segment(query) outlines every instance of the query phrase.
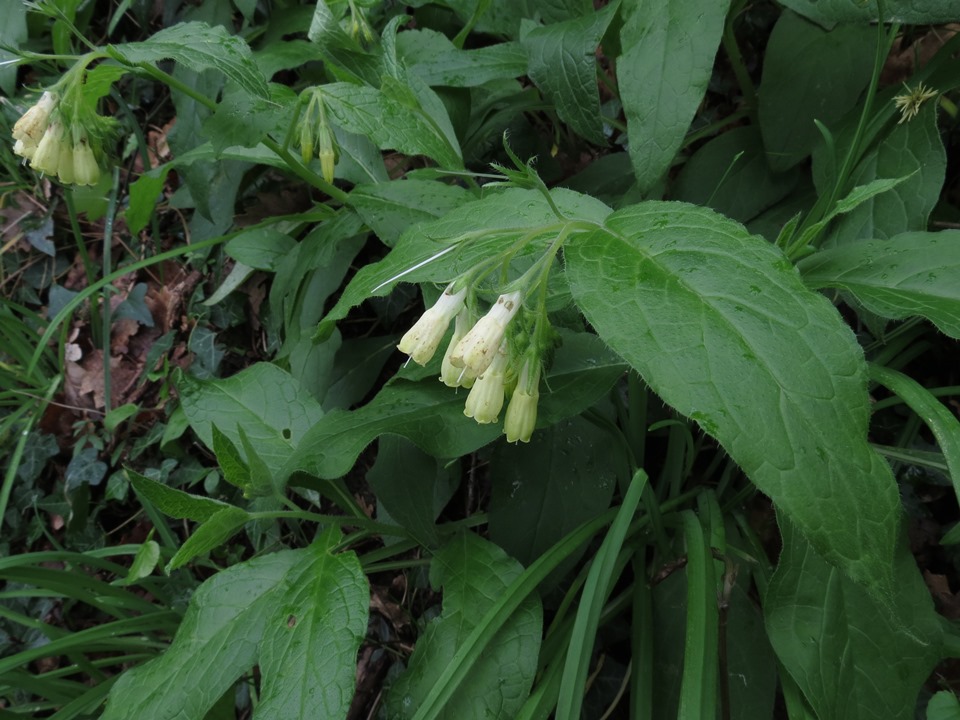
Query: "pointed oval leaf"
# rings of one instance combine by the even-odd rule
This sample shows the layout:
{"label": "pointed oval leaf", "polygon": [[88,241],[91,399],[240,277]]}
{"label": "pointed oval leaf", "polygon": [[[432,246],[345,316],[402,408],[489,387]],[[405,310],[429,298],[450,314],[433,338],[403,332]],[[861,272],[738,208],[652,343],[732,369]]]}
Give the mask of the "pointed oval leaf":
{"label": "pointed oval leaf", "polygon": [[888,240],[862,241],[818,252],[800,262],[798,266],[807,285],[813,288],[831,287],[849,292],[867,309],[883,317],[898,320],[913,316],[926,317],[942,331],[954,338],[960,337],[960,230],[947,230],[938,233],[918,232],[903,233]]}
{"label": "pointed oval leaf", "polygon": [[716,437],[758,487],[791,517],[825,556],[860,581],[884,589],[890,577],[899,499],[889,466],[867,445],[868,403],[864,357],[852,333],[827,299],[805,289],[796,271],[778,250],[736,223],[703,208],[677,203],[650,202],[627,208],[609,216],[602,227],[571,240],[566,247],[567,275],[575,299],[600,336],[638,371],[662,398]]}
{"label": "pointed oval leaf", "polygon": [[256,720],[296,720],[300,718],[345,718],[353,698],[356,675],[357,651],[366,634],[369,602],[369,586],[354,552],[334,554],[333,549],[341,540],[339,529],[329,528],[306,551],[306,555],[286,576],[276,595],[272,614],[264,630],[259,664],[262,675],[261,699],[254,715]]}
{"label": "pointed oval leaf", "polygon": [[195,592],[172,645],[158,658],[124,673],[112,688],[102,720],[126,720],[133,717],[157,720],[201,720],[222,694],[245,672],[257,664],[257,650],[267,619],[273,610],[275,591],[287,573],[303,556],[304,550],[279,552],[236,565],[208,579]]}

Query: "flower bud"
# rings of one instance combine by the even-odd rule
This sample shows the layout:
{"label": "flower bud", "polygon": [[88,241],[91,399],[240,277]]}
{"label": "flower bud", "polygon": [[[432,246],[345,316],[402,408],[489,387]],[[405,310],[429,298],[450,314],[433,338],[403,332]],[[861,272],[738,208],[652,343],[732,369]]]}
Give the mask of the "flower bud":
{"label": "flower bud", "polygon": [[504,424],[504,431],[508,442],[529,442],[536,425],[539,390],[540,369],[539,362],[535,363],[528,359],[524,364],[517,387],[514,392],[507,409]]}
{"label": "flower bud", "polygon": [[94,185],[98,183],[100,178],[100,168],[93,151],[85,137],[73,148],[73,158],[74,182],[78,185]]}
{"label": "flower bud", "polygon": [[474,419],[480,424],[484,424],[496,422],[504,401],[504,375],[508,362],[508,354],[505,340],[498,349],[495,357],[484,374],[477,379],[466,400],[464,414]]}
{"label": "flower bud", "polygon": [[320,128],[319,139],[319,157],[321,165],[321,172],[324,179],[329,183],[333,183],[335,176],[336,154],[334,149],[332,133],[329,127],[325,127]]}
{"label": "flower bud", "polygon": [[418,364],[425,365],[433,356],[448,327],[450,322],[463,306],[466,295],[466,288],[452,294],[453,283],[451,283],[433,306],[427,310],[415,324],[402,338],[397,348],[407,354]]}
{"label": "flower bud", "polygon": [[54,123],[47,128],[42,137],[30,162],[31,168],[48,175],[57,175],[59,165],[63,127],[58,123]]}
{"label": "flower bud", "polygon": [[464,307],[456,316],[454,333],[442,360],[440,380],[449,387],[458,387],[471,388],[477,377],[465,368],[457,367],[450,362],[451,355],[461,340],[466,334],[471,324],[470,312]]}
{"label": "flower bud", "polygon": [[460,342],[449,359],[454,366],[466,368],[477,377],[481,377],[490,365],[504,337],[507,325],[520,308],[522,299],[521,293],[517,291],[501,295],[491,309],[467,334]]}

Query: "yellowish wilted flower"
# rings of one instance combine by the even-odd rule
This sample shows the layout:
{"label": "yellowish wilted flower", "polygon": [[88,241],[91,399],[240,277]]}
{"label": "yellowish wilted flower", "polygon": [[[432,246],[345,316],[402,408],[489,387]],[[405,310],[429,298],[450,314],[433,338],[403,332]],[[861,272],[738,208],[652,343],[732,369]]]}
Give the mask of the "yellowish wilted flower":
{"label": "yellowish wilted flower", "polygon": [[504,402],[505,382],[504,374],[508,363],[508,352],[505,340],[498,349],[495,356],[490,365],[483,375],[477,379],[467,398],[464,411],[465,415],[474,419],[481,424],[486,424],[496,422]]}
{"label": "yellowish wilted flower", "polygon": [[897,124],[901,124],[917,116],[923,103],[939,95],[938,91],[927,88],[923,83],[919,83],[915,89],[907,88],[908,92],[905,94],[899,95],[894,98],[895,106],[901,111],[901,117]]}
{"label": "yellowish wilted flower", "polygon": [[425,365],[432,358],[450,323],[463,306],[466,295],[466,288],[454,293],[452,282],[433,306],[429,308],[403,337],[397,347],[420,365]]}
{"label": "yellowish wilted flower", "polygon": [[522,302],[522,292],[517,291],[501,295],[490,310],[467,334],[460,342],[450,357],[450,361],[454,366],[466,368],[477,377],[481,377],[493,361],[503,339],[508,324],[520,309]]}

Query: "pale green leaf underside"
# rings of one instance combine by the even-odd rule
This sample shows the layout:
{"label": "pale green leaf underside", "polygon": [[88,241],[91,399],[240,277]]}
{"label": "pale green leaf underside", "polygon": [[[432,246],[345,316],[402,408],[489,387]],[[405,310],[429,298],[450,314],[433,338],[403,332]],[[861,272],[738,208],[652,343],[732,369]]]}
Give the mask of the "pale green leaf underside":
{"label": "pale green leaf underside", "polygon": [[812,288],[837,288],[850,293],[867,309],[883,317],[896,320],[914,316],[924,316],[950,337],[960,338],[960,231],[949,230],[937,233],[917,232],[904,233],[887,240],[861,241],[819,252],[803,260],[799,265],[805,283]]}
{"label": "pale green leaf underside", "polygon": [[[345,317],[348,311],[369,297],[387,295],[399,281],[449,283],[481,261],[508,247],[533,229],[560,222],[543,197],[536,191],[511,188],[501,192],[495,191],[483,199],[464,204],[438,220],[417,225],[404,233],[388,256],[381,261],[363,267],[351,281],[336,304],[324,318],[318,330],[318,336],[322,337],[332,332],[334,322]],[[552,191],[551,195],[561,210],[570,218],[600,221],[611,211],[601,201],[560,188]],[[532,252],[543,251],[555,235],[540,237],[540,243],[530,243]],[[463,240],[466,233],[501,233]]]}
{"label": "pale green leaf underside", "polygon": [[899,500],[889,466],[867,445],[868,403],[864,358],[851,331],[826,299],[807,290],[791,265],[776,249],[735,223],[705,209],[678,203],[649,202],[614,213],[597,230],[570,240],[566,249],[568,279],[575,299],[600,336],[638,371],[662,398],[716,437],[757,486],[777,503],[827,558],[867,585],[883,589],[889,582]]}
{"label": "pale green leaf underside", "polygon": [[[471,533],[463,533],[453,539],[436,554],[431,565],[431,584],[444,590],[443,613],[432,621],[419,639],[406,671],[391,688],[386,701],[388,716],[398,718],[411,718],[475,625],[521,573],[524,568],[495,545]],[[531,597],[519,607],[489,643],[487,650],[471,671],[470,680],[462,684],[445,706],[441,717],[461,720],[479,720],[514,717],[527,696],[535,674],[541,637],[542,611],[539,598]]]}
{"label": "pale green leaf underside", "polygon": [[230,35],[223,26],[212,27],[203,22],[189,22],[180,24],[160,30],[145,41],[111,46],[110,51],[121,56],[130,63],[154,62],[166,59],[172,59],[197,72],[212,68],[219,71],[250,94],[269,100],[270,96],[266,81],[253,59],[249,46],[241,38]]}
{"label": "pale green leaf underside", "polygon": [[155,720],[200,720],[241,674],[251,669],[257,663],[257,650],[267,619],[274,606],[275,591],[288,571],[304,556],[305,550],[279,552],[237,565],[219,573],[203,583],[193,596],[184,619],[170,648],[158,658],[124,673],[111,690],[106,709],[101,720],[127,720],[134,717]]}
{"label": "pale green leaf underside", "polygon": [[789,523],[780,522],[785,546],[763,602],[767,632],[781,662],[803,691],[821,720],[912,720],[919,688],[940,658],[941,629],[929,593],[904,540],[896,550],[894,593],[882,602],[822,560]]}
{"label": "pale green leaf underside", "polygon": [[369,602],[369,586],[354,552],[334,554],[332,549],[343,539],[338,529],[330,528],[308,550],[308,555],[288,573],[280,589],[265,629],[259,662],[263,686],[259,703],[254,716],[258,720],[271,720],[307,718],[343,718],[347,716],[354,695],[357,651],[366,634]]}
{"label": "pale green leaf underside", "polygon": [[629,150],[639,187],[645,191],[653,187],[668,169],[682,143],[709,82],[730,0],[651,0],[647,2],[627,2],[623,6],[624,24],[620,35],[624,51],[617,61],[617,78],[628,125]]}

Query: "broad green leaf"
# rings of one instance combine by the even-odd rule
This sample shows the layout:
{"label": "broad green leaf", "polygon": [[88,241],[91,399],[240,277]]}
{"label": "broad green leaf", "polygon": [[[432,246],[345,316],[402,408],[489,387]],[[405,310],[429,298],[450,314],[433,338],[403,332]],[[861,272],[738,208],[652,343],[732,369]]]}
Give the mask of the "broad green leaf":
{"label": "broad green leaf", "polygon": [[354,552],[334,553],[334,548],[342,539],[339,529],[329,528],[305,551],[305,555],[287,574],[277,591],[261,644],[259,665],[262,676],[262,691],[253,718],[268,720],[311,718],[346,718],[353,698],[356,675],[357,651],[366,634],[370,598],[368,583]]}
{"label": "broad green leaf", "polygon": [[326,412],[333,409],[347,409],[351,406],[359,403],[366,397],[377,381],[387,360],[396,352],[396,347],[401,335],[354,338],[344,341],[337,351],[327,384],[324,389],[322,404]]}
{"label": "broad green leaf", "polygon": [[393,247],[404,232],[411,226],[446,215],[450,211],[470,199],[470,195],[461,187],[432,181],[408,179],[372,185],[358,185],[350,192],[350,205],[387,246]]}
{"label": "broad green leaf", "polygon": [[624,21],[620,36],[623,53],[617,60],[617,78],[628,127],[629,151],[639,187],[644,193],[656,185],[669,168],[688,131],[690,123],[708,87],[730,0],[627,0],[622,9]]}
{"label": "broad green leaf", "polygon": [[951,691],[941,691],[936,693],[931,697],[926,710],[926,720],[960,720],[960,702],[956,696]]}
{"label": "broad green leaf", "polygon": [[27,7],[23,3],[10,2],[0,5],[0,45],[11,50],[0,49],[0,69],[0,90],[8,97],[12,97],[16,89],[17,69],[17,64],[4,64],[16,59],[15,51],[19,49],[20,44],[28,39],[28,31],[26,19],[26,13]]}
{"label": "broad green leaf", "polygon": [[[406,670],[390,687],[384,703],[389,717],[408,718],[413,715],[471,630],[522,571],[522,566],[494,545],[466,531],[454,538],[435,555],[431,564],[430,581],[435,588],[443,588],[443,610],[440,616],[431,621],[417,643]],[[442,717],[460,720],[481,720],[513,717],[527,696],[536,671],[541,634],[542,612],[539,598],[531,597],[523,603],[497,633],[488,639],[488,649],[471,670],[470,681],[460,686],[444,707]]]}
{"label": "broad green leaf", "polygon": [[930,320],[943,332],[955,338],[960,338],[960,244],[960,230],[948,230],[937,233],[917,232],[904,233],[887,240],[867,240],[820,251],[802,260],[798,266],[804,281],[811,288],[837,288],[850,293],[867,309],[883,317],[897,320],[919,315]]}
{"label": "broad green leaf", "polygon": [[896,555],[894,593],[882,602],[861,586],[850,581],[820,557],[789,522],[780,521],[783,547],[778,568],[771,580],[763,602],[768,635],[781,662],[796,681],[821,720],[869,720],[880,717],[891,720],[912,720],[920,687],[940,658],[942,630],[928,591],[902,535]]}
{"label": "broad green leaf", "polygon": [[227,506],[212,516],[197,528],[183,544],[167,565],[167,573],[184,565],[194,558],[218,547],[235,534],[241,530],[244,524],[250,520],[250,515],[242,509],[232,506]]}
{"label": "broad green leaf", "polygon": [[350,132],[367,136],[380,148],[396,150],[409,155],[427,155],[445,169],[460,169],[463,165],[459,146],[452,143],[436,119],[429,116],[422,107],[399,102],[395,97],[386,95],[376,88],[345,83],[333,83],[323,87],[324,100],[331,120]]}
{"label": "broad green leaf", "polygon": [[676,180],[672,195],[674,199],[710,207],[725,215],[741,222],[747,222],[786,197],[798,184],[798,172],[773,173],[768,166],[759,134],[755,127],[747,126],[733,129],[708,142],[687,161]]}
{"label": "broad green leaf", "polygon": [[570,239],[565,249],[568,280],[576,302],[602,338],[642,375],[655,392],[717,439],[763,493],[767,493],[827,558],[859,581],[878,590],[889,586],[896,528],[891,521],[899,511],[899,500],[890,468],[866,442],[869,412],[864,358],[851,331],[827,299],[807,290],[786,258],[763,239],[749,235],[743,227],[708,210],[678,203],[647,202],[616,212],[594,231]]}
{"label": "broad green leaf", "polygon": [[224,480],[246,492],[250,485],[250,470],[236,446],[214,423],[211,427],[212,439],[212,448]]}
{"label": "broad green leaf", "polygon": [[212,447],[212,433],[211,426],[214,422],[235,445],[242,443],[236,426],[242,426],[261,457],[274,474],[282,467],[303,436],[324,415],[319,404],[305,393],[295,379],[277,366],[267,363],[258,363],[229,378],[200,381],[182,374],[178,382],[181,405],[193,429],[208,447]]}
{"label": "broad green leaf", "polygon": [[[577,527],[608,509],[618,476],[624,475],[625,458],[614,450],[614,441],[609,432],[580,417],[573,417],[533,435],[529,444],[497,444],[490,461],[492,494],[489,511],[490,538],[526,566]],[[594,448],[608,448],[602,453],[594,452]]]}
{"label": "broad green leaf", "polygon": [[518,42],[505,42],[469,50],[458,49],[441,33],[427,29],[418,29],[397,34],[397,48],[407,67],[409,73],[415,75],[429,86],[472,87],[484,84],[492,80],[512,79],[523,76],[527,70],[527,54]]}
{"label": "broad green leaf", "polygon": [[749,571],[741,564],[735,587],[732,592],[726,620],[727,683],[730,691],[730,720],[754,720],[774,717],[774,707],[777,696],[777,682],[776,659],[765,632],[763,617],[755,601],[750,595]]}
{"label": "broad green leaf", "polygon": [[931,102],[911,121],[897,125],[877,147],[861,161],[851,177],[851,182],[861,186],[878,179],[907,178],[889,192],[863,203],[840,219],[828,237],[826,245],[844,245],[864,238],[885,239],[906,231],[921,231],[927,228],[929,216],[939,199],[946,172],[946,155],[936,122],[937,110],[936,104]]}
{"label": "broad green leaf", "polygon": [[[559,230],[559,220],[543,197],[537,191],[512,188],[460,206],[440,219],[417,226],[406,232],[389,255],[383,261],[364,266],[351,281],[335,305],[325,317],[318,329],[318,336],[322,337],[332,332],[335,321],[345,317],[349,310],[369,297],[387,295],[398,281],[448,283],[480,261],[506,249],[522,237],[538,227],[551,226],[553,234],[528,244],[529,252],[538,254],[543,251]],[[563,189],[557,189],[550,192],[561,211],[573,219],[599,221],[611,211],[607,206],[589,197]]]}
{"label": "broad green leaf", "polygon": [[160,558],[160,548],[157,542],[153,540],[146,540],[140,547],[135,555],[128,572],[125,577],[112,583],[119,586],[125,586],[133,584],[150,575],[156,567]]}
{"label": "broad green leaf", "polygon": [[877,31],[864,23],[840,26],[828,32],[787,10],[780,17],[771,34],[765,56],[758,103],[759,120],[770,166],[776,171],[782,171],[794,166],[807,156],[822,139],[814,123],[816,119],[832,130],[850,109],[856,105],[871,76]]}
{"label": "broad green leaf", "polygon": [[204,714],[235,681],[257,663],[257,648],[268,620],[275,613],[277,591],[288,571],[304,557],[305,550],[279,552],[236,565],[215,575],[203,583],[192,596],[187,612],[172,644],[159,658],[125,672],[112,688],[102,720],[126,720],[131,717],[150,718],[154,720],[202,720]]}
{"label": "broad green leaf", "polygon": [[271,83],[269,87],[271,95],[269,99],[252,96],[242,91],[227,91],[216,107],[214,113],[202,122],[203,135],[210,140],[215,153],[220,153],[233,146],[254,147],[271,134],[280,137],[292,121],[297,97],[289,88]]}
{"label": "broad green leaf", "polygon": [[578,18],[531,29],[520,41],[528,56],[529,76],[554,105],[560,118],[584,139],[597,144],[605,144],[598,91],[596,50],[610,22],[619,8],[620,0],[615,0],[598,11]]}
{"label": "broad green leaf", "polygon": [[[307,34],[310,41],[316,44],[326,63],[337,77],[370,84],[378,84],[383,73],[382,61],[380,57],[364,50],[357,41],[344,31],[325,0],[317,0]],[[302,32],[303,27],[289,30]]]}
{"label": "broad green leaf", "polygon": [[418,542],[426,546],[437,546],[439,539],[435,522],[455,487],[459,476],[454,478],[449,470],[404,438],[390,434],[379,437],[376,461],[366,477],[378,500],[393,521],[407,529]]}
{"label": "broad green leaf", "polygon": [[228,504],[211,498],[193,495],[150,479],[128,468],[125,471],[136,491],[141,494],[162,512],[171,517],[178,519],[186,519],[202,523],[219,512],[230,507]]}
{"label": "broad green leaf", "polygon": [[242,232],[229,241],[225,246],[225,252],[234,259],[250,267],[262,270],[275,271],[283,258],[292,252],[297,245],[296,241],[287,234],[273,228],[258,228]]}
{"label": "broad green leaf", "polygon": [[[502,431],[499,424],[480,425],[462,414],[467,392],[449,388],[436,381],[411,382],[406,380],[393,380],[365,407],[350,412],[332,411],[314,425],[290,459],[282,475],[286,477],[298,470],[326,479],[341,477],[349,470],[365,447],[381,434],[392,433],[405,437],[433,457],[448,458],[464,455],[494,440]],[[567,334],[547,374],[546,389],[541,394],[537,425],[542,427],[579,413],[597,401],[626,369],[624,363],[591,335],[584,333],[579,335]]]}
{"label": "broad green leaf", "polygon": [[[783,0],[783,5],[815,22],[826,26],[843,22],[852,23],[857,22],[864,23],[878,20],[878,4],[874,2],[859,2],[848,0]],[[890,0],[883,3],[884,17],[885,21],[921,25],[945,23],[960,20],[960,9],[953,0],[926,0],[919,2],[912,0]]]}
{"label": "broad green leaf", "polygon": [[243,39],[229,35],[223,26],[211,26],[201,22],[187,22],[165,28],[157,32],[145,41],[109,46],[107,51],[129,63],[152,63],[162,60],[171,59],[198,73],[210,68],[215,69],[252,95],[269,100],[270,94],[265,79],[253,61],[249,47]]}

